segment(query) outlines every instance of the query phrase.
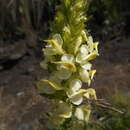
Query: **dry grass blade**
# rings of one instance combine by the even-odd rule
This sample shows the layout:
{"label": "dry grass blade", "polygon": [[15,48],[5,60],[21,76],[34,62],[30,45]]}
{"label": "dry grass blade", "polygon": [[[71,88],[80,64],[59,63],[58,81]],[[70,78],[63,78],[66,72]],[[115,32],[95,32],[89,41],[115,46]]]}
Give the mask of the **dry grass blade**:
{"label": "dry grass blade", "polygon": [[99,100],[95,100],[91,101],[92,105],[105,109],[111,110],[117,112],[121,114],[122,114],[126,113],[112,106],[113,105],[107,102],[103,99],[97,99]]}

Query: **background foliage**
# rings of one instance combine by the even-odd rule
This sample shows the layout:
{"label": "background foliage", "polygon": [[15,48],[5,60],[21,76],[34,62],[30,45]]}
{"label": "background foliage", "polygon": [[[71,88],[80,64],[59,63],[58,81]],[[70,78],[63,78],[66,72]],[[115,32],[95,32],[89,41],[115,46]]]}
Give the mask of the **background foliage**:
{"label": "background foliage", "polygon": [[[89,9],[88,11],[90,15],[91,16],[92,16],[91,20],[89,21],[92,21],[101,27],[101,26],[107,30],[105,31],[110,31],[113,27],[114,26],[118,24],[120,25],[122,24],[128,27],[130,19],[130,11],[129,7],[130,1],[128,0],[91,0],[90,3]],[[90,23],[91,25],[91,22]]]}
{"label": "background foliage", "polygon": [[[47,32],[48,28],[48,21],[52,20],[55,12],[54,8],[58,1],[54,0],[4,0],[0,0],[0,40],[12,40],[12,39],[16,40],[23,37],[28,34],[29,30],[32,31],[32,30],[38,33],[39,35],[44,33]],[[90,0],[90,5],[88,11],[90,18],[89,17],[90,25],[90,29],[96,26],[104,27],[108,32],[112,27],[113,26],[118,24],[122,24],[127,28],[125,28],[127,32],[129,32],[130,16],[130,10],[129,6],[130,2],[129,0]]]}

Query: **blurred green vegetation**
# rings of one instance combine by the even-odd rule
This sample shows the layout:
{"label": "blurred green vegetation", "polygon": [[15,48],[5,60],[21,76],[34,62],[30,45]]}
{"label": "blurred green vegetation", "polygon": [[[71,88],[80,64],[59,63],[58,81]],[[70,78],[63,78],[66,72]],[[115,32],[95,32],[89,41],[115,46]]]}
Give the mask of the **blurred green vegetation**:
{"label": "blurred green vegetation", "polygon": [[130,7],[129,9],[130,1],[128,0],[90,0],[90,4],[88,12],[92,17],[90,21],[90,24],[94,24],[95,23],[94,27],[95,26],[99,26],[106,29],[106,31],[108,31],[114,28],[112,27],[118,24],[121,26],[121,25],[128,26],[126,27],[130,26],[129,24],[130,20]]}
{"label": "blurred green vegetation", "polygon": [[[112,110],[107,109],[103,109],[99,107],[97,107],[94,111],[88,124],[84,124],[84,122],[80,121],[78,121],[73,117],[65,122],[60,126],[57,128],[51,130],[130,130],[130,91],[129,93],[125,93],[120,91],[121,92],[118,92],[114,95],[109,98],[108,97],[108,101],[110,101],[113,107],[118,109],[119,110],[123,112],[123,114],[120,113]],[[38,130],[42,130],[42,128]]]}
{"label": "blurred green vegetation", "polygon": [[[55,11],[55,7],[59,0],[0,0],[0,42],[7,41],[12,41],[17,40],[23,38],[28,35],[30,35],[30,32],[34,32],[39,36],[44,37],[42,36],[48,35],[49,29],[49,21],[52,21]],[[97,32],[97,28],[94,26],[98,27],[99,31],[102,31],[105,27],[105,31],[109,31],[116,25],[123,26],[125,27],[125,31],[130,32],[130,7],[129,9],[130,1],[128,0],[89,0],[90,2],[88,13],[89,14],[89,18],[90,30],[96,30]]]}
{"label": "blurred green vegetation", "polygon": [[48,28],[48,20],[51,20],[53,15],[54,9],[55,0],[49,0],[51,1],[45,0],[0,0],[0,41],[10,41],[17,40],[26,36],[29,35],[29,32],[34,32],[39,34],[42,33],[46,32],[47,34]]}
{"label": "blurred green vegetation", "polygon": [[98,110],[96,110],[98,114],[98,120],[90,122],[90,125],[87,127],[92,129],[95,130],[129,130],[130,128],[130,92],[128,93],[126,93],[119,91],[117,93],[108,99],[109,100],[110,100],[114,107],[124,112],[124,114],[120,114],[120,113],[113,111],[105,109],[107,110],[96,109]]}

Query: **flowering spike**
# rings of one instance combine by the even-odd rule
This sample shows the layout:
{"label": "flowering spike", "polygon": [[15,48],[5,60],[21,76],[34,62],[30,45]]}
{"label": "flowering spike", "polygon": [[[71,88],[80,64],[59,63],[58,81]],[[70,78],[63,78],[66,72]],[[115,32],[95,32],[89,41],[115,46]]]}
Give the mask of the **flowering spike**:
{"label": "flowering spike", "polygon": [[[41,62],[41,66],[49,71],[51,67],[51,72],[49,78],[46,80],[42,80],[38,82],[37,86],[41,93],[52,94],[59,97],[56,101],[56,106],[58,106],[54,114],[52,114],[53,118],[49,118],[56,123],[63,121],[62,119],[71,118],[72,114],[75,113],[74,115],[79,119],[87,122],[91,113],[90,104],[83,105],[82,103],[86,100],[92,99],[96,100],[97,99],[95,90],[90,88],[88,89],[82,89],[82,84],[85,83],[89,86],[97,70],[92,70],[92,65],[90,62],[94,59],[99,55],[98,50],[98,42],[93,42],[93,38],[89,34],[85,28],[85,24],[87,20],[85,13],[87,2],[86,0],[60,0],[60,5],[58,6],[56,15],[52,24],[52,33],[49,38],[49,40],[44,41],[48,43],[43,50],[44,52],[45,61]],[[58,95],[59,90],[60,94]]]}

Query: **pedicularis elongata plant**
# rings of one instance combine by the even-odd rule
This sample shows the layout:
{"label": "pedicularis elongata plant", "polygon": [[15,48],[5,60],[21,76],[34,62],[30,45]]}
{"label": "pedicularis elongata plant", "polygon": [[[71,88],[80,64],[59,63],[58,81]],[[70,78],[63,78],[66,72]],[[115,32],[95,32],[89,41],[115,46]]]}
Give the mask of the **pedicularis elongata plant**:
{"label": "pedicularis elongata plant", "polygon": [[60,123],[66,119],[74,116],[78,119],[87,122],[89,118],[91,111],[91,106],[89,102],[91,99],[96,100],[96,95],[95,90],[91,88],[83,89],[82,86],[84,82],[89,86],[93,78],[96,71],[92,69],[92,65],[90,62],[98,56],[98,42],[93,42],[92,36],[90,36],[85,28],[85,24],[87,20],[86,13],[85,11],[87,6],[87,0],[60,0],[60,4],[57,8],[57,12],[54,20],[52,28],[52,32],[47,40],[45,40],[46,44],[45,48],[43,48],[44,55],[45,59],[41,62],[41,66],[45,69],[47,69],[50,75],[39,81],[37,85],[39,92],[49,97],[53,100],[53,105],[55,105],[53,112],[51,112],[48,118],[55,123]]}

